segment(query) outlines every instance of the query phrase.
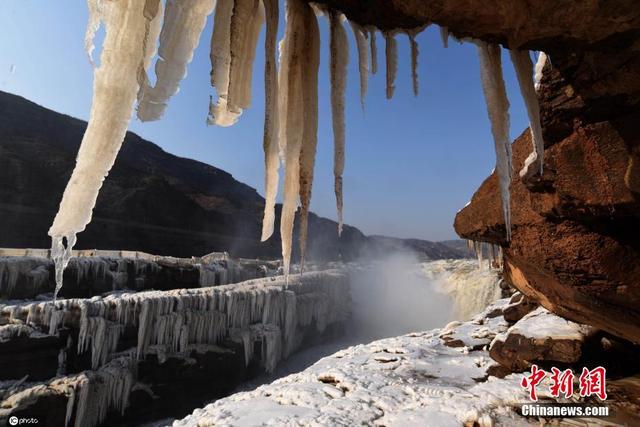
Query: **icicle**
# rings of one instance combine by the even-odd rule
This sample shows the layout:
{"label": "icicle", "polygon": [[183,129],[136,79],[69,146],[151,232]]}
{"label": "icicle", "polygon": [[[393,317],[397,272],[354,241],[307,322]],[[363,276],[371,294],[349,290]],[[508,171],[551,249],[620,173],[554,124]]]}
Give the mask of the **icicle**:
{"label": "icicle", "polygon": [[159,58],[155,67],[157,79],[155,87],[144,87],[141,100],[138,107],[137,116],[141,121],[151,121],[160,119],[166,109],[168,99],[178,92],[180,83],[187,73],[187,66],[191,61],[207,19],[215,6],[215,0],[190,0],[186,1],[168,0],[166,8],[163,27],[160,36]]}
{"label": "icicle", "polygon": [[93,41],[102,21],[102,9],[101,0],[87,0],[88,12],[88,23],[85,35],[85,50],[88,56],[90,62],[95,68],[95,64],[93,58],[93,53],[95,46]]}
{"label": "icicle", "polygon": [[[64,193],[59,210],[49,231],[52,241],[51,255],[56,265],[56,286],[58,290],[62,285],[62,270],[68,263],[77,233],[83,231],[91,219],[93,208],[104,179],[113,165],[117,154],[122,144],[133,110],[133,106],[138,90],[137,72],[140,64],[145,62],[143,46],[147,20],[144,15],[145,2],[134,0],[123,0],[104,3],[104,20],[106,31],[100,66],[94,71],[94,91],[91,114],[76,161],[76,165]],[[67,239],[67,248],[63,244],[63,238]]]}
{"label": "icicle", "polygon": [[415,39],[415,33],[409,31],[408,35],[410,43],[411,53],[411,65],[412,83],[414,96],[418,97],[418,75],[417,71],[419,50],[418,45]]}
{"label": "icicle", "polygon": [[305,48],[303,42],[305,29],[304,25],[306,13],[313,13],[309,6],[301,0],[287,0],[286,5],[286,23],[285,34],[282,44],[279,74],[279,127],[281,148],[284,154],[285,162],[285,172],[284,195],[280,228],[282,242],[283,268],[285,275],[289,274],[294,219],[299,195],[300,174],[299,163],[303,132],[303,114],[304,108],[302,96],[302,70],[307,64],[301,64]]}
{"label": "icicle", "polygon": [[503,212],[508,241],[511,237],[510,194],[509,186],[511,181],[512,168],[511,157],[511,146],[509,136],[509,102],[506,94],[502,72],[500,46],[477,41],[480,63],[481,79],[494,141],[496,154],[496,171],[498,176],[501,193]]}
{"label": "icicle", "polygon": [[378,67],[377,56],[377,52],[376,33],[375,28],[372,27],[369,31],[370,46],[371,66],[371,73],[376,75]]}
{"label": "icicle", "polygon": [[444,48],[448,48],[448,44],[449,34],[448,27],[444,26],[440,26],[440,34],[443,45]]}
{"label": "icicle", "polygon": [[368,54],[367,42],[366,38],[368,33],[364,29],[362,26],[350,20],[350,25],[355,38],[358,52],[360,83],[360,97],[362,109],[364,110],[365,104],[365,98],[367,90],[368,76],[369,69],[368,62],[369,61]]}
{"label": "icicle", "polygon": [[548,57],[545,52],[540,52],[537,61],[535,65],[535,71],[534,86],[537,92],[539,88],[543,74],[543,70],[546,64]]}
{"label": "icicle", "polygon": [[533,74],[533,65],[529,51],[523,50],[510,50],[511,59],[515,69],[519,84],[521,93],[527,109],[529,119],[533,150],[525,161],[522,169],[519,173],[520,177],[530,176],[536,173],[542,175],[543,171],[544,153],[544,145],[540,120],[540,114],[538,101],[534,85]]}
{"label": "icicle", "polygon": [[275,53],[279,14],[278,0],[263,0],[266,18],[265,55],[265,116],[263,142],[265,161],[265,207],[263,221],[261,241],[265,241],[273,234],[275,218],[275,206],[278,184],[278,177],[279,161],[277,140],[278,106],[277,100],[278,86]]}
{"label": "icicle", "polygon": [[397,71],[397,44],[393,33],[385,32],[384,35],[386,43],[385,53],[386,55],[386,98],[390,100],[393,96],[395,88],[395,82]]}
{"label": "icicle", "polygon": [[299,178],[300,184],[299,192],[301,205],[300,214],[299,238],[300,250],[300,272],[303,273],[306,250],[308,218],[312,189],[317,142],[318,120],[318,73],[320,58],[320,38],[317,20],[314,13],[305,13],[305,28],[304,55],[302,59],[303,66],[302,87],[303,107],[304,105],[302,144],[300,155],[300,174]]}
{"label": "icicle", "polygon": [[260,0],[235,0],[230,27],[230,54],[231,58],[229,72],[228,96],[227,101],[229,110],[239,114],[245,109],[251,106],[251,90],[253,63],[255,56],[256,46],[261,27],[264,20],[264,10]]}
{"label": "icicle", "polygon": [[215,104],[211,99],[209,110],[208,124],[214,124],[225,127],[230,126],[236,123],[239,117],[239,113],[229,111],[227,104],[231,58],[230,50],[231,28],[231,21],[233,12],[234,0],[219,0],[215,11],[213,32],[211,42],[211,49],[210,56],[212,68],[211,75],[211,84],[216,90],[218,99]]}
{"label": "icicle", "polygon": [[345,104],[345,95],[348,59],[348,40],[338,12],[329,11],[330,33],[330,73],[331,91],[332,119],[334,138],[334,186],[336,197],[338,224],[338,235],[342,234],[343,220],[343,175],[345,160],[345,120],[344,116]]}

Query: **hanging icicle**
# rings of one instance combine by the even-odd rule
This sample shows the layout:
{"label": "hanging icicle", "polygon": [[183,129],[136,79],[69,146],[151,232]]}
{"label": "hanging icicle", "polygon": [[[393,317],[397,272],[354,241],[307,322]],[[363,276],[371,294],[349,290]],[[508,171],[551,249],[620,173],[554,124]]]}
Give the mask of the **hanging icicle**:
{"label": "hanging icicle", "polygon": [[302,84],[302,93],[304,110],[303,117],[303,124],[302,145],[300,155],[300,186],[299,193],[301,206],[299,218],[300,272],[304,272],[304,264],[307,244],[308,226],[308,219],[312,190],[317,142],[318,120],[318,74],[320,59],[320,38],[318,25],[315,13],[304,13],[304,27],[305,31]]}
{"label": "hanging icicle", "polygon": [[389,32],[385,32],[384,34],[386,45],[385,49],[386,63],[386,99],[392,99],[395,89],[395,82],[397,71],[397,44],[393,33]]}
{"label": "hanging icicle", "polygon": [[411,56],[411,71],[413,92],[415,97],[417,97],[419,88],[418,85],[418,75],[417,71],[419,50],[418,44],[415,38],[416,34],[415,32],[407,32],[410,44]]}
{"label": "hanging icicle", "polygon": [[280,229],[282,244],[283,266],[284,274],[289,275],[294,220],[300,192],[300,155],[305,127],[305,109],[303,92],[304,78],[310,54],[305,37],[305,23],[309,23],[312,15],[315,20],[315,15],[309,5],[301,0],[286,0],[286,22],[285,35],[281,44],[279,78],[279,139],[281,150],[284,154],[285,166],[284,196],[281,217]]}
{"label": "hanging icicle", "polygon": [[444,26],[440,26],[440,34],[442,42],[444,48],[448,48],[448,44],[449,34],[448,27]]}
{"label": "hanging icicle", "polygon": [[278,105],[277,101],[278,87],[276,64],[276,41],[278,28],[279,12],[278,0],[263,0],[266,19],[265,52],[265,113],[263,143],[265,162],[265,206],[262,230],[261,241],[265,241],[273,234],[275,218],[275,205],[278,186],[279,152],[277,140],[278,128]]}
{"label": "hanging icicle", "polygon": [[496,170],[498,177],[507,237],[507,241],[511,239],[510,185],[512,173],[511,147],[509,135],[509,102],[507,97],[502,74],[501,55],[500,45],[491,44],[481,41],[477,41],[480,64],[481,79],[495,146],[496,156]]}
{"label": "hanging icicle", "polygon": [[[150,51],[144,49],[144,42],[148,20],[145,16],[144,11],[146,2],[135,0],[121,0],[117,2],[102,2],[105,33],[100,66],[94,70],[93,100],[90,118],[78,154],[74,170],[65,190],[58,212],[48,233],[52,238],[51,256],[55,263],[56,271],[56,285],[55,298],[62,285],[62,272],[68,263],[72,249],[76,241],[76,234],[84,230],[90,221],[99,191],[105,178],[114,164],[117,154],[121,147],[132,113],[139,87],[137,77],[140,64],[149,62],[149,58],[143,56]],[[158,43],[155,39],[146,43]]]}
{"label": "hanging icicle", "polygon": [[544,145],[541,126],[539,105],[534,85],[533,68],[534,68],[529,51],[523,50],[510,50],[511,59],[515,69],[519,84],[521,93],[528,113],[532,143],[532,152],[526,159],[523,167],[519,173],[519,177],[525,177],[543,173],[544,151]]}
{"label": "hanging icicle", "polygon": [[377,56],[378,56],[377,52],[376,31],[375,27],[370,27],[369,32],[370,47],[371,67],[371,74],[377,74],[378,65]]}
{"label": "hanging icicle", "polygon": [[360,87],[360,100],[363,111],[365,107],[365,98],[367,90],[369,69],[368,47],[366,38],[368,33],[364,29],[362,26],[350,20],[350,25],[355,38],[358,52]]}
{"label": "hanging icicle", "polygon": [[211,76],[211,85],[216,89],[217,101],[210,100],[209,111],[208,124],[226,127],[236,123],[240,114],[236,112],[229,111],[227,104],[231,58],[230,48],[231,32],[231,22],[234,4],[234,0],[219,0],[216,7],[214,18],[214,24],[211,42],[210,58],[212,67]]}
{"label": "hanging icicle", "polygon": [[542,78],[544,68],[548,59],[547,53],[543,52],[539,52],[539,54],[535,65],[535,69],[534,86],[537,92],[539,88]]}
{"label": "hanging icicle", "polygon": [[253,65],[258,37],[264,20],[264,9],[260,0],[234,0],[234,5],[230,28],[230,54],[231,58],[229,72],[228,96],[227,101],[229,110],[241,114],[243,110],[249,108],[251,103],[251,89]]}
{"label": "hanging icicle", "polygon": [[342,234],[343,220],[343,175],[345,160],[345,120],[344,116],[345,104],[345,95],[348,59],[348,41],[345,30],[342,24],[340,13],[333,11],[329,11],[330,35],[330,71],[332,118],[334,138],[334,183],[336,199],[338,220],[338,235]]}
{"label": "hanging icicle", "polygon": [[141,87],[142,95],[137,112],[138,118],[142,121],[152,121],[160,119],[166,110],[168,100],[178,92],[180,83],[186,75],[188,64],[192,61],[194,51],[197,46],[207,18],[212,12],[215,5],[215,0],[193,0],[185,1],[169,0],[167,3],[162,30],[160,34],[160,46],[158,50],[159,58],[155,67],[157,79],[154,87]]}
{"label": "hanging icicle", "polygon": [[94,39],[102,21],[103,17],[102,5],[100,0],[87,0],[88,12],[88,22],[84,40],[85,50],[92,66],[96,67],[93,58],[93,51],[95,50]]}

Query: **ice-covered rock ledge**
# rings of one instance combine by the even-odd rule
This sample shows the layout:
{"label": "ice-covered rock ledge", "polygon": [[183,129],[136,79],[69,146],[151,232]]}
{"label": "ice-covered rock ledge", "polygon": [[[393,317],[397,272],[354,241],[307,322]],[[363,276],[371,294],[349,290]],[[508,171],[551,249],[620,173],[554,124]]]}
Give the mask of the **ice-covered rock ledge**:
{"label": "ice-covered rock ledge", "polygon": [[[180,416],[207,401],[227,394],[239,383],[263,371],[272,371],[279,361],[304,345],[310,337],[317,337],[344,324],[350,316],[351,302],[348,274],[338,269],[291,275],[287,281],[281,276],[215,287],[113,294],[104,297],[23,303],[0,306],[0,366],[7,368],[0,373],[0,382],[0,422],[21,414],[42,414],[50,425],[94,426],[99,424],[118,425],[125,421],[135,424],[162,416]],[[33,378],[34,362],[42,365],[43,378]],[[10,369],[11,360],[25,361],[21,369]]]}
{"label": "ice-covered rock ledge", "polygon": [[[526,330],[508,324],[501,313],[510,301],[502,298],[469,322],[452,322],[444,328],[386,339],[345,349],[323,359],[304,371],[281,379],[252,391],[235,394],[196,410],[188,417],[174,422],[173,427],[214,425],[221,426],[299,425],[309,426],[362,425],[389,426],[494,426],[540,425],[540,419],[523,417],[517,412],[521,404],[531,403],[527,391],[520,386],[522,374],[511,373],[501,378],[490,375],[499,365],[489,356],[488,347],[499,336],[508,336],[510,331],[526,335]],[[524,322],[537,318],[547,341],[553,341],[557,332],[559,339],[583,341],[580,327],[541,309]],[[549,382],[547,378],[538,389],[538,397],[547,402],[554,401],[549,395]],[[609,405],[616,406],[615,390],[626,385],[612,381]],[[597,425],[574,419],[574,425]],[[640,381],[635,378],[632,382],[636,388]],[[606,425],[619,425],[614,422]]]}

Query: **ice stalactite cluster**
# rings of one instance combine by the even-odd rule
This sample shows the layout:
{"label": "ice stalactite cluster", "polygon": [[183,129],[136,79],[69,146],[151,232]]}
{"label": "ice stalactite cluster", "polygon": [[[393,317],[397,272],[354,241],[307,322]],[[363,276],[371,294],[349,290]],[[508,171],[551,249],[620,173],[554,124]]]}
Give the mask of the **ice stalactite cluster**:
{"label": "ice stalactite cluster", "polygon": [[[88,0],[89,16],[85,45],[90,58],[93,50],[93,39],[101,22],[106,30],[99,68],[95,68],[93,101],[90,120],[79,152],[75,169],[63,196],[59,211],[48,233],[52,236],[52,257],[56,262],[58,289],[62,283],[62,271],[69,261],[76,236],[89,223],[99,190],[119,151],[136,101],[138,118],[144,121],[159,119],[184,78],[209,16],[214,12],[210,49],[211,81],[217,96],[210,101],[208,123],[223,126],[233,125],[251,102],[251,80],[256,46],[262,26],[266,20],[264,80],[266,100],[263,149],[265,157],[265,206],[261,240],[266,240],[273,234],[280,162],[284,163],[283,207],[280,222],[285,274],[289,269],[295,213],[301,204],[300,244],[303,254],[306,246],[306,222],[311,194],[317,137],[317,60],[319,40],[315,9],[329,17],[331,98],[334,140],[334,175],[339,234],[343,223],[343,179],[345,152],[345,93],[348,56],[348,41],[340,11],[312,6],[306,0],[285,0],[286,23],[278,68],[275,51],[279,14],[278,0],[122,0],[118,1]],[[511,230],[509,195],[511,160],[508,127],[508,105],[502,77],[499,46],[478,42],[481,61],[481,75],[495,142],[502,200],[508,238]],[[532,71],[528,53],[516,51],[512,54],[529,114],[534,144],[530,170],[541,171],[543,147],[535,95],[531,88]],[[423,29],[385,29],[386,97],[393,98],[397,68],[397,44],[394,33],[403,32],[409,34],[413,91],[418,92],[416,35]],[[377,72],[376,29],[351,22],[358,52],[361,101],[363,105],[367,89],[367,74]],[[155,85],[150,85],[147,72],[159,43]],[[536,82],[546,58],[542,53],[536,67]],[[448,42],[449,29],[441,27],[441,37],[446,48]]]}
{"label": "ice stalactite cluster", "polygon": [[[150,87],[145,81],[141,83],[141,95],[136,116],[142,121],[159,120],[165,112],[169,98],[178,93],[179,85],[186,75],[187,69],[206,23],[206,19],[212,12],[215,5],[215,0],[190,0],[186,1],[168,0],[159,41],[158,58],[155,67],[155,72],[157,79],[154,87]],[[149,41],[155,48],[154,32],[157,39],[157,33],[154,31],[150,33]],[[155,0],[157,8],[159,0]]]}
{"label": "ice stalactite cluster", "polygon": [[[289,283],[288,289],[284,289],[285,280],[257,279],[239,284],[214,287],[116,294],[88,299],[69,299],[29,303],[2,307],[1,314],[9,324],[21,324],[38,325],[55,336],[62,327],[79,328],[77,354],[91,353],[92,369],[98,369],[114,357],[124,330],[131,327],[137,329],[137,343],[132,352],[139,360],[150,354],[163,354],[188,355],[196,345],[216,345],[226,337],[236,338],[244,344],[247,362],[253,358],[253,342],[264,340],[267,347],[274,345],[281,349],[277,351],[266,350],[271,358],[261,360],[271,369],[302,342],[298,327],[305,327],[314,322],[318,331],[322,332],[327,325],[346,320],[350,310],[350,293],[346,274],[330,271],[309,273]],[[276,341],[275,329],[281,335]],[[260,331],[270,331],[265,337]]]}
{"label": "ice stalactite cluster", "polygon": [[[511,143],[509,135],[509,103],[502,74],[501,53],[501,46],[481,41],[476,41],[480,60],[481,79],[493,136],[496,154],[496,170],[498,177],[505,223],[507,240],[511,240],[511,225],[510,186],[512,175],[512,160]],[[533,150],[526,160],[523,168],[519,173],[522,178],[543,173],[543,163],[544,147],[538,102],[535,88],[538,83],[546,57],[542,53],[535,67],[536,76],[534,79],[534,67],[530,57],[530,52],[525,50],[510,50],[511,59],[514,66],[520,87],[520,91],[525,103],[529,117]]]}
{"label": "ice stalactite cluster", "polygon": [[486,253],[488,260],[489,268],[503,269],[503,258],[502,247],[479,241],[467,240],[467,248],[476,255],[478,262],[479,268],[483,270],[484,264],[484,256]]}
{"label": "ice stalactite cluster", "polygon": [[243,110],[249,107],[251,102],[251,81],[255,51],[260,30],[264,21],[265,10],[261,2],[257,0],[221,0],[217,6],[214,21],[214,29],[211,41],[211,61],[212,65],[211,82],[217,93],[217,101],[210,104],[209,124],[214,124],[222,126],[230,126],[236,123]]}

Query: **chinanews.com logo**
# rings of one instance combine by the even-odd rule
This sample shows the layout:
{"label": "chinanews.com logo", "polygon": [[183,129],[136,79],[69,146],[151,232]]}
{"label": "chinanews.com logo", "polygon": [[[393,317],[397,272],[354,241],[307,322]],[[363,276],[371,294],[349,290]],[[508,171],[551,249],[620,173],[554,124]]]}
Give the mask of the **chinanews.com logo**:
{"label": "chinanews.com logo", "polygon": [[606,417],[610,415],[608,406],[573,402],[569,403],[543,402],[538,403],[538,387],[542,387],[545,379],[549,378],[549,384],[545,396],[556,398],[572,399],[574,395],[584,398],[594,397],[603,402],[607,399],[606,384],[606,369],[600,366],[590,370],[584,367],[578,377],[571,369],[561,370],[555,367],[551,367],[551,372],[547,372],[533,364],[530,373],[523,375],[520,386],[528,391],[530,400],[536,404],[522,404],[521,409],[521,415],[531,417]]}

